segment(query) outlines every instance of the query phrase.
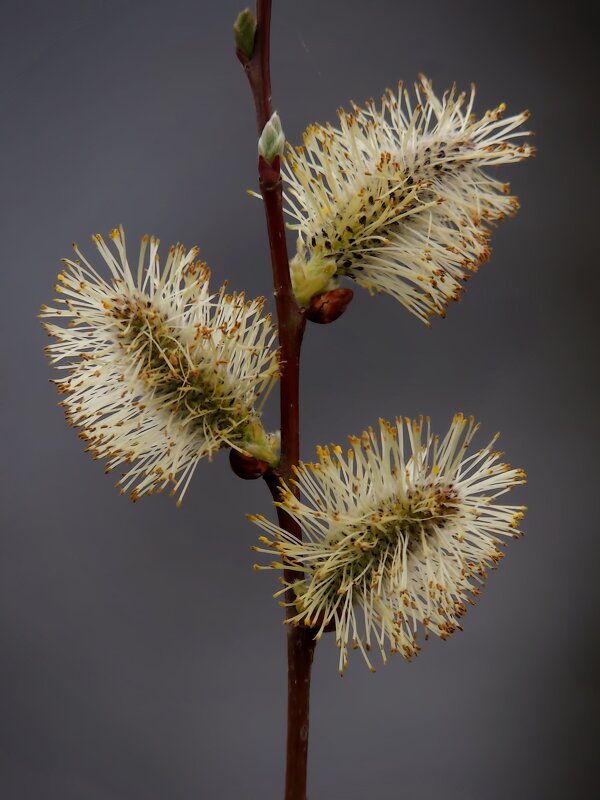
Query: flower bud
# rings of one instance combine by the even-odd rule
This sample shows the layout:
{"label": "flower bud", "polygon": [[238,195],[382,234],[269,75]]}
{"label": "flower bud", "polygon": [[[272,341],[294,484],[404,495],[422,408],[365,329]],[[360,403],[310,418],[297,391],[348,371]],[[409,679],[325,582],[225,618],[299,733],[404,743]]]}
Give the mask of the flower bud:
{"label": "flower bud", "polygon": [[353,297],[353,290],[345,288],[338,288],[313,297],[305,313],[306,318],[315,323],[322,324],[329,324],[339,318],[345,311]]}
{"label": "flower bud", "polygon": [[278,114],[274,112],[270,119],[265,125],[258,142],[258,153],[271,165],[277,156],[282,157],[285,141],[285,137]]}
{"label": "flower bud", "polygon": [[257,26],[256,18],[251,10],[248,8],[239,13],[233,27],[235,43],[238,52],[248,59],[252,58],[254,50],[256,30]]}

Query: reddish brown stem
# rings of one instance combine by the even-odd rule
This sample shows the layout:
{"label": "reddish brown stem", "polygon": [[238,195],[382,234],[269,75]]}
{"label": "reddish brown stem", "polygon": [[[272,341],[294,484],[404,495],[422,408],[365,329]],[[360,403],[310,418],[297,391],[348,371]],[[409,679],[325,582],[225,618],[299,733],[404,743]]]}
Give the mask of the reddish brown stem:
{"label": "reddish brown stem", "polygon": [[[305,323],[304,314],[296,302],[291,285],[282,201],[282,187],[279,157],[271,165],[261,156],[258,165],[261,192],[263,197],[269,238],[281,354],[282,372],[280,384],[281,432],[281,452],[280,465],[275,473],[269,473],[265,478],[274,499],[278,499],[278,492],[281,479],[289,486],[293,466],[299,462],[299,374],[301,346]],[[306,628],[289,625],[288,630],[288,711],[285,800],[306,800],[310,681],[311,667],[315,645],[314,634]],[[248,58],[238,51],[238,56],[247,74],[255,104],[258,136],[272,115],[270,68],[270,34],[271,0],[257,0],[257,28],[253,56]],[[299,539],[303,536],[300,527],[282,509],[278,509],[279,525]],[[293,608],[288,605],[285,613],[288,618],[293,614]],[[283,573],[287,581],[294,581],[294,574]],[[294,600],[288,591],[288,604]]]}
{"label": "reddish brown stem", "polygon": [[271,11],[271,0],[257,0],[257,28],[253,56],[249,59],[238,51],[238,57],[245,69],[252,90],[255,106],[257,127],[259,135],[272,114],[271,97],[270,59],[270,33]]}
{"label": "reddish brown stem", "polygon": [[309,727],[309,709],[311,670],[315,646],[314,631],[301,626],[289,626],[287,638],[288,664],[288,709],[286,763],[286,785],[285,800],[306,800],[307,770]]}

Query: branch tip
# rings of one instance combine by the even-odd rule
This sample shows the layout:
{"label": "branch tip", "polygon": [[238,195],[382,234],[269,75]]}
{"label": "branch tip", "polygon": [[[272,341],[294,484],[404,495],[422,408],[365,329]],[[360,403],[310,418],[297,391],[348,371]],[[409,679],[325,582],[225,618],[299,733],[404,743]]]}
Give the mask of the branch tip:
{"label": "branch tip", "polygon": [[245,65],[253,57],[255,46],[257,23],[256,17],[250,9],[247,8],[240,12],[233,26],[235,45],[236,43],[236,53],[240,61]]}

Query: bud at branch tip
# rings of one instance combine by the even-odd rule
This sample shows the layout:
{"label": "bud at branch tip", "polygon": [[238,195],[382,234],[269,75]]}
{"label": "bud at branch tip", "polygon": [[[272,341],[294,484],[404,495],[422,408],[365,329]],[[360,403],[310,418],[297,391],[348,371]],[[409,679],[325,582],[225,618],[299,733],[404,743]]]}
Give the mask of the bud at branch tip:
{"label": "bud at branch tip", "polygon": [[247,8],[239,13],[233,27],[235,43],[237,50],[247,58],[251,59],[254,52],[255,39],[257,26],[257,22],[254,13]]}

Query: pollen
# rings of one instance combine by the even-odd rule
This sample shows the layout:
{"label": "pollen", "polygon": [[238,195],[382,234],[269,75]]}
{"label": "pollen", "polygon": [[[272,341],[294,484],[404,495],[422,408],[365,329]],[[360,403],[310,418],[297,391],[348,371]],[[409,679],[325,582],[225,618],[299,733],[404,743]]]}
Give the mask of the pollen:
{"label": "pollen", "polygon": [[478,119],[471,111],[475,95],[458,94],[455,87],[438,99],[426,77],[415,86],[417,104],[412,110],[410,98],[401,88],[397,97],[388,90],[378,107],[370,100],[363,109],[353,105],[353,114],[338,110],[338,127],[311,125],[304,134],[304,148],[288,148],[285,164],[287,209],[294,222],[289,226],[298,232],[297,253],[290,266],[297,302],[307,307],[312,297],[336,287],[339,280],[347,277],[370,291],[390,293],[425,324],[432,315],[444,315],[446,306],[457,297],[464,281],[489,255],[488,239],[494,224],[516,211],[517,199],[508,195],[508,186],[487,175],[487,168],[523,160],[534,154],[533,146],[517,140],[530,132],[517,130],[528,118],[527,112],[503,120],[504,102]]}
{"label": "pollen", "polygon": [[204,263],[197,261],[198,248],[187,249],[179,244],[171,248],[162,268],[158,256],[159,239],[143,236],[137,269],[132,271],[127,256],[124,231],[121,227],[109,233],[110,247],[99,233],[92,238],[111,276],[106,279],[84,259],[66,260],[55,291],[69,295],[66,310],[43,305],[40,316],[54,342],[46,349],[52,364],[68,371],[68,378],[57,383],[68,422],[78,429],[94,459],[105,459],[107,472],[122,464],[128,465],[117,486],[135,501],[169,486],[180,503],[201,458],[209,458],[221,448],[233,446],[270,463],[277,460],[278,434],[267,434],[261,423],[256,399],[269,391],[279,374],[276,334],[273,323],[262,315],[263,298],[246,301],[243,294],[225,294],[225,285],[215,293],[209,289],[210,272]]}
{"label": "pollen", "polygon": [[292,583],[284,578],[279,597],[291,588],[303,601],[295,601],[290,623],[312,627],[317,640],[329,626],[335,627],[341,675],[347,667],[349,649],[358,649],[372,671],[372,649],[376,646],[385,664],[388,654],[400,653],[409,661],[420,651],[417,639],[419,627],[444,639],[460,628],[458,622],[479,592],[479,585],[503,555],[499,549],[504,540],[516,537],[525,508],[504,505],[497,500],[510,488],[523,482],[521,470],[506,468],[493,448],[496,437],[485,447],[470,454],[471,442],[479,427],[474,419],[457,413],[444,437],[433,436],[428,418],[416,420],[397,418],[395,426],[381,419],[378,432],[370,428],[360,437],[350,437],[352,447],[345,461],[337,445],[331,446],[337,458],[332,462],[325,447],[318,447],[316,464],[300,464],[296,473],[302,502],[285,489],[279,505],[303,526],[304,542],[262,516],[251,519],[271,537],[260,536],[263,552],[277,554],[281,561],[266,567],[297,576]]}

